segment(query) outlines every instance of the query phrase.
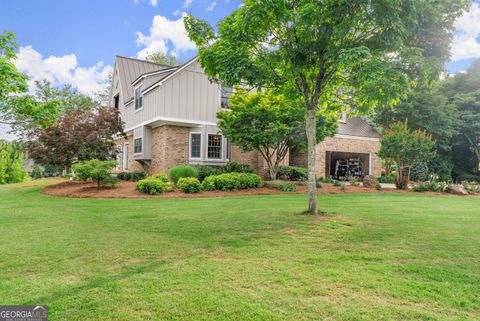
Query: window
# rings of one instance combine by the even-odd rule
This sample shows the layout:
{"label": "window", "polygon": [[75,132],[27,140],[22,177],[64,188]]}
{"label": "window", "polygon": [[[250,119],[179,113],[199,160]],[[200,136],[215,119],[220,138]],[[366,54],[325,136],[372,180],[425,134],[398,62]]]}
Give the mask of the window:
{"label": "window", "polygon": [[142,138],[138,138],[134,140],[134,153],[142,153]]}
{"label": "window", "polygon": [[117,94],[114,98],[114,108],[119,109],[119,94]]}
{"label": "window", "polygon": [[228,109],[230,108],[229,95],[234,91],[232,87],[228,87],[223,85],[221,85],[221,108]]}
{"label": "window", "polygon": [[135,110],[138,110],[142,108],[143,106],[143,99],[142,86],[138,86],[140,87],[135,88],[134,95],[134,100]]}
{"label": "window", "polygon": [[190,138],[190,158],[201,158],[201,134],[199,133],[191,133]]}
{"label": "window", "polygon": [[222,159],[222,135],[214,134],[209,134],[208,137],[207,158],[212,159]]}

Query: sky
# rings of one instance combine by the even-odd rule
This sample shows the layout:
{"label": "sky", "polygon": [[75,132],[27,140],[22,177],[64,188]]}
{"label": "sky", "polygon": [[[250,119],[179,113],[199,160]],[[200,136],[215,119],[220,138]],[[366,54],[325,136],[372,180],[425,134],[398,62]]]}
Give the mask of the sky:
{"label": "sky", "polygon": [[[18,57],[15,63],[18,69],[30,76],[30,86],[35,80],[46,79],[57,85],[70,83],[81,92],[90,95],[106,86],[106,80],[113,69],[115,55],[143,58],[149,53],[160,51],[176,56],[183,60],[187,60],[196,54],[195,46],[187,37],[183,23],[183,14],[190,13],[214,24],[240,6],[242,0],[83,0],[79,1],[57,0],[0,0],[0,32],[11,31],[16,34],[19,46]],[[456,23],[455,38],[452,45],[452,60],[445,65],[448,72],[453,73],[465,71],[475,58],[480,58],[480,0],[476,0],[465,14]],[[0,138],[12,139],[5,127],[0,127]]]}

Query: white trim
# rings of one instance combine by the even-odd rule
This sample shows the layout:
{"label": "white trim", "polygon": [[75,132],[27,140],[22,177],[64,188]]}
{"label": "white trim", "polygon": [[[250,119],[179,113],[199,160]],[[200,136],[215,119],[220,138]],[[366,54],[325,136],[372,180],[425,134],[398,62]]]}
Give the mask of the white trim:
{"label": "white trim", "polygon": [[160,116],[161,117],[156,117],[132,127],[124,130],[126,132],[128,132],[142,126],[148,125],[154,122],[161,121],[170,122],[183,123],[193,125],[207,125],[216,126],[216,123],[209,122],[199,121],[184,119],[168,117],[164,117]]}
{"label": "white trim", "polygon": [[333,137],[339,138],[352,139],[357,140],[374,141],[379,141],[382,139],[373,137],[356,136],[352,135],[337,134]]}
{"label": "white trim", "polygon": [[172,68],[168,68],[156,71],[149,73],[144,74],[140,76],[130,84],[133,85],[133,86],[141,80],[148,77],[156,75],[162,73],[170,71],[177,67],[170,67]]}
{"label": "white trim", "polygon": [[129,145],[128,143],[124,143],[123,149],[122,166],[122,170],[128,170],[128,151]]}
{"label": "white trim", "polygon": [[[189,160],[193,160],[196,161],[201,160],[203,159],[202,155],[203,157],[203,133],[201,132],[189,132]],[[200,136],[200,157],[192,157],[191,154],[191,150],[192,144],[191,146],[192,138],[192,134],[199,134]]]}
{"label": "white trim", "polygon": [[[222,134],[210,132],[208,133],[207,131],[206,136],[206,142],[205,147],[206,155],[205,159],[208,161],[212,161],[223,162],[225,161],[224,148],[224,137]],[[208,147],[209,147],[208,143],[208,139],[210,135],[214,135],[219,136],[221,137],[221,141],[220,148],[221,148],[220,153],[220,158],[209,158],[208,155]]]}
{"label": "white trim", "polygon": [[157,87],[162,86],[164,82],[171,78],[183,70],[187,67],[191,65],[192,63],[197,61],[198,60],[198,56],[193,58],[188,62],[186,63],[169,75],[163,79],[159,82],[147,89],[144,93],[145,94],[154,89]]}

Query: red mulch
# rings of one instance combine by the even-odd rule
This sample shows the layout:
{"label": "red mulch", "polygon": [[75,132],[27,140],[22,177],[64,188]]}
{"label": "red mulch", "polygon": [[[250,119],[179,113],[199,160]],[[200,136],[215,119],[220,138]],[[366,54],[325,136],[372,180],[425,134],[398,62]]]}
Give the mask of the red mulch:
{"label": "red mulch", "polygon": [[[68,181],[57,184],[48,186],[43,189],[43,193],[49,195],[76,198],[198,198],[213,197],[236,196],[261,195],[286,194],[307,194],[307,186],[303,185],[299,185],[296,192],[282,192],[274,188],[262,187],[263,188],[234,191],[216,191],[202,192],[194,194],[188,194],[178,190],[156,195],[148,195],[135,190],[135,182],[120,182],[115,188],[105,187],[98,189],[94,184],[86,182],[71,181]],[[392,189],[384,189],[379,191],[373,188],[367,188],[359,186],[348,186],[343,191],[338,187],[332,185],[334,184],[324,184],[322,188],[317,189],[317,194],[336,194],[359,193],[416,193],[411,191],[403,191]],[[421,194],[438,195],[451,195],[440,193],[426,192]]]}

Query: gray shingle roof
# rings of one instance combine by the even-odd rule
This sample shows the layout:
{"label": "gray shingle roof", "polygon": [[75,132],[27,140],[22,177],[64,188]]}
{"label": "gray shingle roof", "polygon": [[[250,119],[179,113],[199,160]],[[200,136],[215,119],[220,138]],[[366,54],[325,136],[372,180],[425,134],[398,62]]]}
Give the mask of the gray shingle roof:
{"label": "gray shingle roof", "polygon": [[340,122],[338,126],[338,134],[343,135],[358,136],[362,137],[379,138],[381,137],[377,131],[362,117],[350,117],[352,118],[347,118],[345,123]]}

